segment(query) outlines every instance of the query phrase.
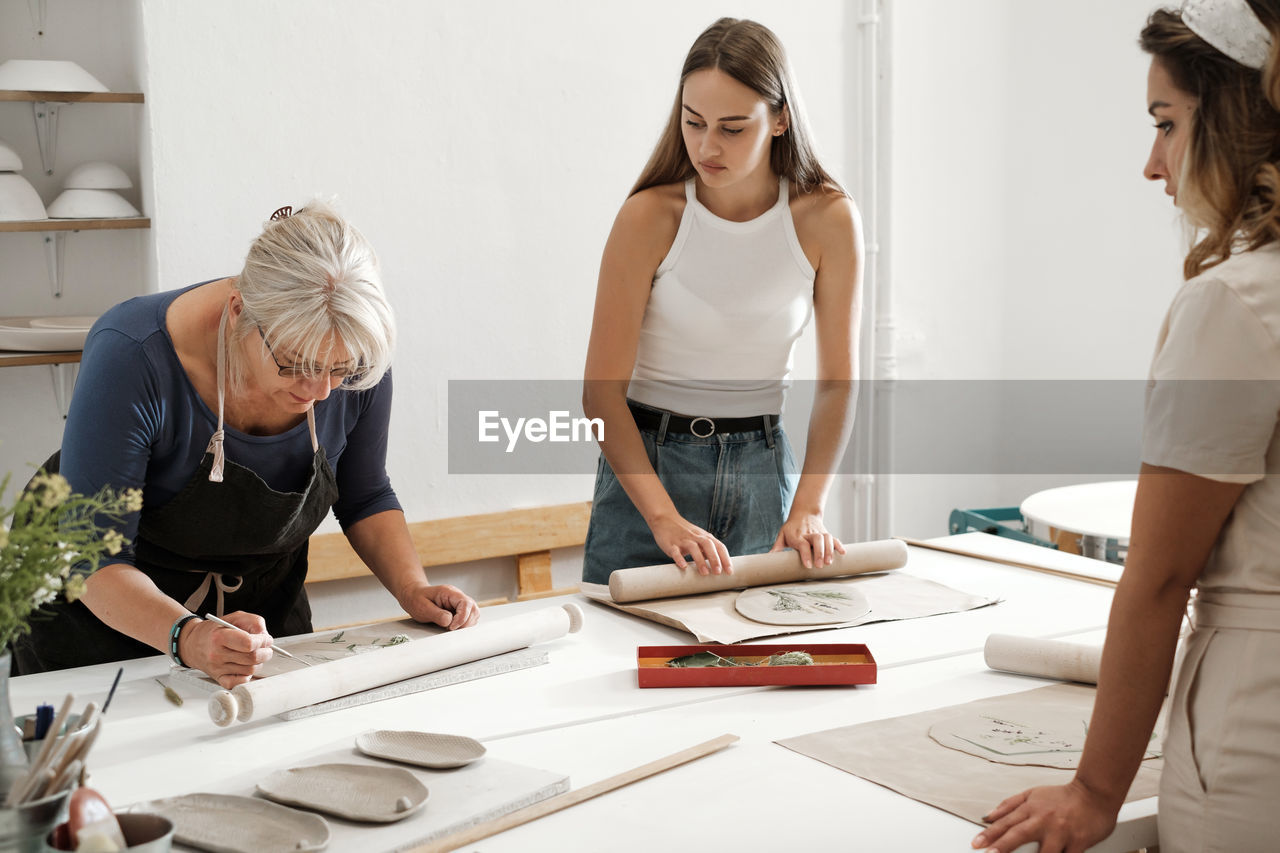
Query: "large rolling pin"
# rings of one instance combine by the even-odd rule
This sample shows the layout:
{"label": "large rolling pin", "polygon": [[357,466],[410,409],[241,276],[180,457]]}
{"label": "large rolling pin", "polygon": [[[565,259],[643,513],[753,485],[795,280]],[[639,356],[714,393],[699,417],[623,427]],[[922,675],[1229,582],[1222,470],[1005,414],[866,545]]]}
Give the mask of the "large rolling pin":
{"label": "large rolling pin", "polygon": [[830,565],[805,568],[798,552],[792,550],[734,557],[732,574],[700,575],[694,568],[680,569],[675,563],[617,570],[609,578],[610,596],[616,602],[621,603],[799,581],[832,578],[899,568],[907,563],[908,551],[906,544],[899,540],[891,539],[846,545],[846,554],[837,554]]}
{"label": "large rolling pin", "polygon": [[548,608],[429,637],[355,656],[254,681],[215,693],[209,700],[208,710],[213,723],[226,727],[236,720],[243,722],[292,710],[383,685],[509,652],[577,632],[583,625],[583,612],[577,604],[568,603],[560,607]]}
{"label": "large rolling pin", "polygon": [[984,650],[985,660],[989,668],[1027,675],[1069,681],[1097,684],[1102,650],[1101,646],[1072,643],[1059,640],[1044,639],[992,633],[987,639]]}

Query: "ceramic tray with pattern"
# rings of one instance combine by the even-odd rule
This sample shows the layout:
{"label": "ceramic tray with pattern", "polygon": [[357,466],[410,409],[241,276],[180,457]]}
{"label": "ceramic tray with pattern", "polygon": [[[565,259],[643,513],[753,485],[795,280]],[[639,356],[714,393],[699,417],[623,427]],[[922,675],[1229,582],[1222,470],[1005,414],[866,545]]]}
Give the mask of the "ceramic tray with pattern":
{"label": "ceramic tray with pattern", "polygon": [[179,843],[214,853],[267,853],[271,851],[290,851],[300,853],[323,850],[330,841],[330,827],[323,817],[257,798],[207,793],[197,793],[151,801],[137,806],[136,811],[161,815],[174,823],[174,839]]}
{"label": "ceramic tray with pattern", "polygon": [[337,763],[294,768],[274,773],[257,784],[258,793],[277,802],[312,809],[355,821],[385,823],[398,821],[413,814],[425,805],[429,791],[413,774],[403,768]]}

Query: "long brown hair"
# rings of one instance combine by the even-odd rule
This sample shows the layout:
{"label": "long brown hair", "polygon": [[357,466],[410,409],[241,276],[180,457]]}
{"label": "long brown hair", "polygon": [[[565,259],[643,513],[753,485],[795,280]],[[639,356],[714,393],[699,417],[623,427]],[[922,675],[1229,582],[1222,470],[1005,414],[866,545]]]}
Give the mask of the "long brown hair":
{"label": "long brown hair", "polygon": [[1190,135],[1178,183],[1179,204],[1190,222],[1204,232],[1184,260],[1184,276],[1188,279],[1228,259],[1234,249],[1253,250],[1280,238],[1280,61],[1280,0],[1247,0],[1272,37],[1272,48],[1262,71],[1246,67],[1217,50],[1188,28],[1177,11],[1159,10],[1151,15],[1139,39],[1142,49],[1159,61],[1179,89],[1199,99],[1191,119]]}
{"label": "long brown hair", "polygon": [[783,134],[772,139],[770,166],[774,173],[785,177],[803,193],[828,185],[843,193],[843,189],[820,164],[814,151],[808,126],[784,49],[774,33],[755,21],[723,17],[707,28],[694,42],[685,59],[671,114],[659,140],[630,195],[651,187],[683,181],[695,175],[695,169],[687,153],[681,131],[683,86],[690,74],[702,70],[717,69],[756,92],[768,105],[775,117],[787,106],[790,126]]}

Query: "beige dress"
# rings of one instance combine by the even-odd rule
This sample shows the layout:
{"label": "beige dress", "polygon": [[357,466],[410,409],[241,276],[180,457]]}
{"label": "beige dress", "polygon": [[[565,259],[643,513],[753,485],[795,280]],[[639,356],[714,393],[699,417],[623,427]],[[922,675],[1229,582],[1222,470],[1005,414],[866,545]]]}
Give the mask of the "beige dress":
{"label": "beige dress", "polygon": [[1273,245],[1234,257],[1186,283],[1175,298],[1160,333],[1147,390],[1143,461],[1222,481],[1248,484],[1223,529],[1198,582],[1195,624],[1176,683],[1167,736],[1159,809],[1160,851],[1221,851],[1227,853],[1280,850],[1280,419],[1280,246]]}

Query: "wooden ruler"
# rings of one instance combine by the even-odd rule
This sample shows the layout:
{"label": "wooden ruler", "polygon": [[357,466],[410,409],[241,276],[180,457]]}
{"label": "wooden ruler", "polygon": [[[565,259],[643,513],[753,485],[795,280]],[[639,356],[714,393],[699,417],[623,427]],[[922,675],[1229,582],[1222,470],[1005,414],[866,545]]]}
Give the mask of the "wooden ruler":
{"label": "wooden ruler", "polygon": [[415,853],[443,853],[497,834],[580,803],[595,797],[716,752],[739,740],[737,735],[725,734],[716,738],[572,791],[562,794],[419,847],[409,848]]}

